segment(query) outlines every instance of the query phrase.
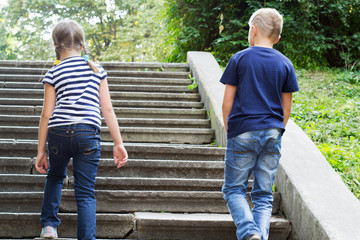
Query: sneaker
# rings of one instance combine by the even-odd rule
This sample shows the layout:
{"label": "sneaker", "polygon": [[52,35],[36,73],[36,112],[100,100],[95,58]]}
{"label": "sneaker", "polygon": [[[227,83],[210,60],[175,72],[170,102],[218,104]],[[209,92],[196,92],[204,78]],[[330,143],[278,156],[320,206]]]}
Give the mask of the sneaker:
{"label": "sneaker", "polygon": [[58,237],[57,233],[57,229],[51,226],[45,226],[44,228],[43,226],[41,233],[40,238],[57,239]]}
{"label": "sneaker", "polygon": [[261,240],[261,238],[257,235],[253,235],[248,239],[251,240]]}

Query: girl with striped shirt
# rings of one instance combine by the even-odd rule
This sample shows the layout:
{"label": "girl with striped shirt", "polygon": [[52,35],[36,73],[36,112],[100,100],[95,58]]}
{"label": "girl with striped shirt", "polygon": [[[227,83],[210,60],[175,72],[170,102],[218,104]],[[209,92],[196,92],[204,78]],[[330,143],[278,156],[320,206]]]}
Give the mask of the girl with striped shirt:
{"label": "girl with striped shirt", "polygon": [[[57,229],[61,221],[57,216],[59,209],[63,180],[66,176],[66,171],[69,160],[73,159],[74,189],[77,206],[77,239],[96,239],[96,217],[95,180],[100,154],[100,137],[101,125],[100,106],[104,118],[114,142],[113,154],[115,163],[119,169],[126,163],[128,156],[123,144],[116,116],[113,110],[108,85],[106,71],[100,66],[88,60],[84,34],[83,30],[80,25],[73,21],[61,21],[55,27],[52,33],[57,61],[55,66],[47,72],[43,80],[44,86],[44,100],[42,113],[39,126],[38,141],[38,152],[35,167],[39,173],[47,173],[40,222],[42,227],[41,238],[57,238]],[[45,149],[47,139],[48,145],[48,158]],[[81,57],[82,49],[85,53],[85,57]]]}

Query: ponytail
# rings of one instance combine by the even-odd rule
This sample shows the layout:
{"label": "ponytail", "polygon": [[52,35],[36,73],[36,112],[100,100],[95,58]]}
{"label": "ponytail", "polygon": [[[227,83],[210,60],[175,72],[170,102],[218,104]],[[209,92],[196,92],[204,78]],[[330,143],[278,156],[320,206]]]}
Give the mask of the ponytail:
{"label": "ponytail", "polygon": [[54,66],[58,65],[60,62],[61,56],[61,52],[62,48],[61,45],[56,45],[55,50],[56,57],[56,61],[54,62]]}
{"label": "ponytail", "polygon": [[84,56],[85,63],[86,61],[87,63],[94,73],[100,73],[100,71],[98,67],[92,62],[90,61],[87,52],[88,54],[87,48],[85,44],[82,44],[84,51],[85,55]]}

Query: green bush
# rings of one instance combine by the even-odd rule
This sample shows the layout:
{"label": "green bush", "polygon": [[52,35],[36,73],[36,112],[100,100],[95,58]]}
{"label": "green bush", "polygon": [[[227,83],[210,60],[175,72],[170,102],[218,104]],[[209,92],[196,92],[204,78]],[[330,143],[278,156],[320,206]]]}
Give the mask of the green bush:
{"label": "green bush", "polygon": [[166,22],[166,29],[163,34],[168,38],[168,44],[172,46],[172,51],[168,56],[167,61],[186,61],[186,51],[208,51],[212,52],[221,65],[225,65],[232,54],[247,47],[248,21],[252,13],[257,9],[263,7],[274,7],[284,16],[284,29],[281,40],[275,47],[291,59],[296,66],[303,67],[326,66],[342,67],[359,69],[360,49],[360,0],[346,0],[342,1],[332,0],[288,0],[278,1],[272,0],[268,1],[244,0],[207,0],[203,1],[197,0],[165,0],[164,18]]}

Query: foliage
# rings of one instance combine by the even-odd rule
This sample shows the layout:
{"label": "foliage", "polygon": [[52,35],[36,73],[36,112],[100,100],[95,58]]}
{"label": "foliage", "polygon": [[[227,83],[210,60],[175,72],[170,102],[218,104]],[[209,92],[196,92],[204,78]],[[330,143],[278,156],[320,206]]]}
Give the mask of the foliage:
{"label": "foliage", "polygon": [[159,42],[161,42],[160,29],[163,28],[162,24],[158,18],[158,12],[162,2],[157,0],[149,0],[142,3],[131,2],[134,11],[129,11],[127,15],[127,20],[122,28],[119,29],[118,33],[119,37],[113,41],[111,46],[105,51],[103,59],[105,61],[111,60],[114,61],[157,61],[157,57],[161,55],[161,51],[159,48]]}
{"label": "foliage", "polygon": [[[301,70],[297,72],[300,90],[301,91],[294,94],[292,113],[292,117],[297,124],[303,128],[303,129],[316,144],[333,168],[339,173],[346,184],[359,200],[360,198],[360,136],[359,132],[360,112],[360,85],[358,81],[360,76],[360,72],[356,72],[324,69],[319,71],[307,71]],[[357,83],[352,80],[357,78]]]}
{"label": "foliage", "polygon": [[9,60],[17,58],[16,57],[16,49],[12,48],[14,40],[13,39],[11,35],[7,30],[5,24],[4,25],[5,20],[3,17],[3,12],[1,8],[0,9],[0,55],[0,60],[4,60],[9,59]]}
{"label": "foliage", "polygon": [[278,9],[284,18],[284,28],[281,41],[275,47],[287,56],[298,66],[304,67],[323,66],[333,66],[359,69],[360,49],[360,0],[346,0],[342,1],[332,0],[284,0],[280,1],[270,0],[266,1],[254,0],[207,0],[203,1],[195,0],[165,0],[164,20],[167,28],[164,33],[169,39],[168,44],[173,46],[172,51],[168,57],[168,61],[186,61],[186,51],[197,50],[211,51],[221,64],[225,65],[232,54],[247,47],[248,21],[252,13],[257,9],[263,7],[272,7]]}
{"label": "foliage", "polygon": [[261,7],[275,7],[284,15],[284,29],[281,40],[275,47],[291,59],[295,65],[303,67],[326,66],[344,67],[356,70],[360,69],[360,0],[284,0],[280,1],[270,0],[266,1],[254,0],[203,0],[60,0],[7,0],[8,5],[0,9],[0,39],[0,59],[50,59],[54,57],[50,35],[51,30],[55,23],[61,19],[74,19],[84,27],[92,59],[99,61],[186,61],[186,51],[211,51],[221,65],[225,65],[232,54],[247,47],[248,20],[253,11]]}
{"label": "foliage", "polygon": [[0,30],[12,36],[16,41],[13,46],[20,46],[17,50],[17,57],[24,59],[50,59],[54,57],[50,33],[54,25],[61,19],[71,19],[80,23],[84,29],[88,45],[91,51],[91,57],[96,60],[139,61],[154,60],[154,55],[152,49],[158,35],[158,29],[153,16],[153,12],[157,12],[162,4],[162,0],[78,0],[51,0],[8,0],[8,4],[2,11],[3,20],[5,27]]}
{"label": "foliage", "polygon": [[195,78],[190,75],[192,74],[189,74],[189,78],[192,80],[192,84],[190,85],[188,85],[188,89],[193,90],[197,88],[198,86]]}

